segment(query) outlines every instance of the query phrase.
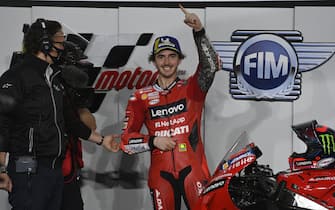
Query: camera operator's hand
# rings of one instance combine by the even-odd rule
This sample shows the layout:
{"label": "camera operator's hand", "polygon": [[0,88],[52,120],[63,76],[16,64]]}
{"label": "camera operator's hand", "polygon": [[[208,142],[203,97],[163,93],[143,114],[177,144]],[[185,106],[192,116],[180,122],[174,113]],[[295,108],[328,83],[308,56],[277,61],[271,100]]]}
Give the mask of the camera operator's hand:
{"label": "camera operator's hand", "polygon": [[115,134],[110,134],[112,135],[108,135],[104,137],[104,141],[102,143],[103,147],[112,152],[118,152],[120,149],[120,144],[119,142],[120,136]]}
{"label": "camera operator's hand", "polygon": [[118,152],[120,148],[120,142],[119,144],[120,135],[114,134],[103,136],[96,131],[92,130],[91,134],[88,140],[89,140],[97,144],[102,146],[108,150],[114,152]]}
{"label": "camera operator's hand", "polygon": [[0,173],[0,189],[5,190],[9,192],[13,191],[12,190],[12,183],[10,178],[7,173]]}

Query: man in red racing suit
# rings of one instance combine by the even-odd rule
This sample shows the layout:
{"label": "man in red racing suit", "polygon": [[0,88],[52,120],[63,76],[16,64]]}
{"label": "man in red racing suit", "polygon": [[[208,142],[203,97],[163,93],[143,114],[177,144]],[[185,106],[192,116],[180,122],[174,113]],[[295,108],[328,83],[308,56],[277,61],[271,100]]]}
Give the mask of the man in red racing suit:
{"label": "man in red racing suit", "polygon": [[[199,56],[199,64],[195,74],[186,80],[182,80],[177,77],[177,68],[184,56],[181,51],[178,41],[173,37],[168,36],[158,37],[155,41],[152,54],[149,60],[153,62],[159,73],[156,83],[152,86],[137,90],[129,99],[126,111],[122,139],[122,147],[124,151],[131,154],[151,150],[151,163],[148,183],[153,200],[154,210],[180,210],[182,196],[188,209],[195,209],[198,197],[209,177],[209,172],[202,142],[200,128],[202,111],[206,94],[213,81],[215,73],[219,68],[218,57],[206,36],[205,31],[197,15],[187,12],[181,5],[181,8],[185,14],[185,23],[193,28],[193,33]],[[148,131],[147,135],[139,133],[144,123]]]}

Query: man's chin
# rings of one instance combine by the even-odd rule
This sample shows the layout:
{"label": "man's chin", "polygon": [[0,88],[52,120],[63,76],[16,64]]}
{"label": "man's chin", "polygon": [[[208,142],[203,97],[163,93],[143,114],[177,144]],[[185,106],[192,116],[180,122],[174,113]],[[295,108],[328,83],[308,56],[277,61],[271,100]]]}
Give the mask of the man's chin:
{"label": "man's chin", "polygon": [[168,71],[170,72],[164,71],[162,71],[158,73],[164,78],[167,79],[171,79],[176,77],[177,76],[176,71]]}

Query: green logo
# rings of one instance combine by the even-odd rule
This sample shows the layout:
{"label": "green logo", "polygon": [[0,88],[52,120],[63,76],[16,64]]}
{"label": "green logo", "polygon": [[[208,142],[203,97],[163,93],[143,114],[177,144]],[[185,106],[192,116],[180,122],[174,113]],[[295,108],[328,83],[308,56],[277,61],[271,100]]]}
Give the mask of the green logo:
{"label": "green logo", "polygon": [[320,140],[321,138],[321,142],[323,146],[324,153],[330,155],[331,153],[335,153],[335,143],[334,136],[330,134],[321,134],[322,135],[319,135]]}

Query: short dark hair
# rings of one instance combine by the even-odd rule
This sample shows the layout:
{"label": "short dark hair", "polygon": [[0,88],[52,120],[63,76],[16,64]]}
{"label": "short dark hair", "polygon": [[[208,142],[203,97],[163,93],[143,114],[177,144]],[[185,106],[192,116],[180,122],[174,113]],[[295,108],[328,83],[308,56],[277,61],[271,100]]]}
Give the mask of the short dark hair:
{"label": "short dark hair", "polygon": [[[42,40],[45,34],[45,32],[52,43],[51,37],[56,34],[56,33],[62,29],[62,25],[58,22],[53,20],[38,19],[33,23],[32,23],[30,27],[26,33],[25,33],[23,41],[23,49],[24,53],[27,53],[36,54],[37,52],[42,50]],[[45,24],[45,29],[43,29],[42,22],[46,23]]]}

